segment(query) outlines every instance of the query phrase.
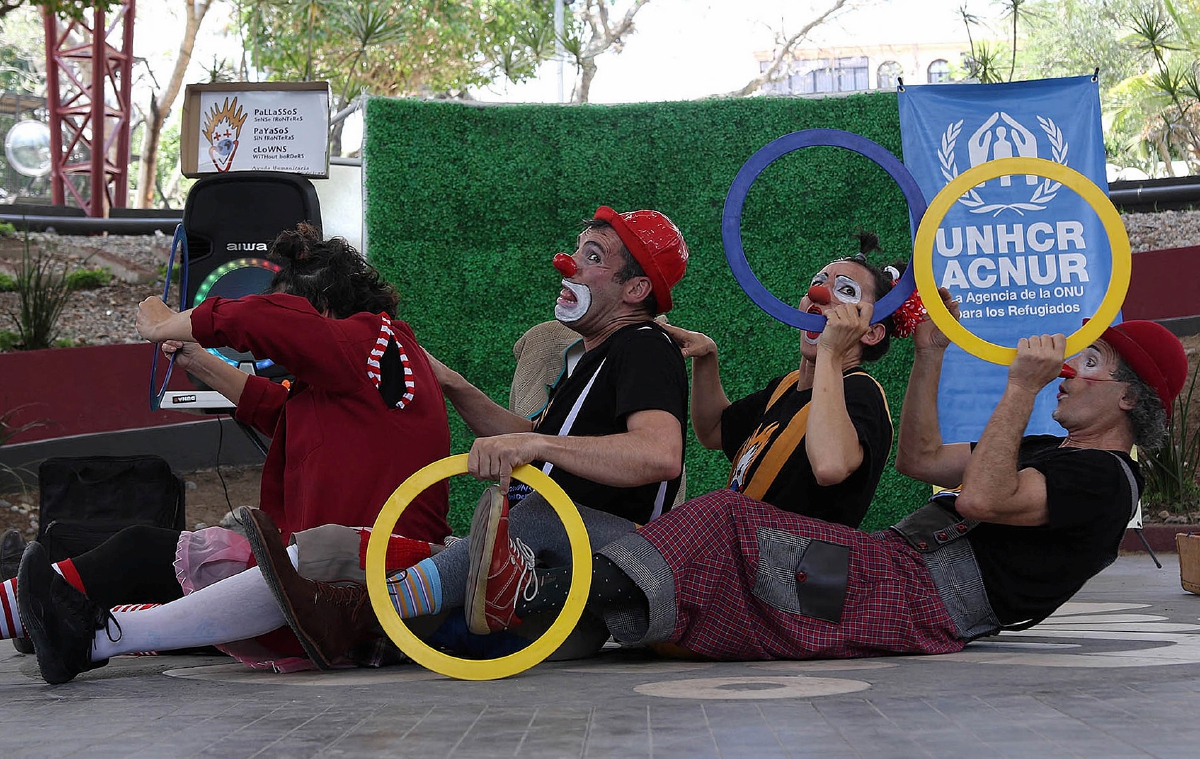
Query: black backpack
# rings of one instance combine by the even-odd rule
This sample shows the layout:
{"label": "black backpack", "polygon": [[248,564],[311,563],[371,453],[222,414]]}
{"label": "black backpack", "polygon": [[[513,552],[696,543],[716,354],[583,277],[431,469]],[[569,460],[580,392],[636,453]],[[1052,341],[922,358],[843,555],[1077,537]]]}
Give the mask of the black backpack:
{"label": "black backpack", "polygon": [[179,530],[185,528],[185,485],[161,456],[146,455],[126,457],[101,456],[74,458],[50,458],[39,466],[40,509],[38,541],[45,546],[52,562],[74,557],[97,546],[122,529],[134,525],[147,525]]}

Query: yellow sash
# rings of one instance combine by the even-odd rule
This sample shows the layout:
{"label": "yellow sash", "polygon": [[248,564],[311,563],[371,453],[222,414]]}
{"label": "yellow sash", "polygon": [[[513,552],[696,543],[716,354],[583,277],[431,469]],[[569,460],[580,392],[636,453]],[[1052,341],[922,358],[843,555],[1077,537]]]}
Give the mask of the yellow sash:
{"label": "yellow sash", "polygon": [[[747,468],[755,467],[753,473],[746,482],[742,492],[751,499],[762,500],[781,469],[792,455],[806,434],[810,400],[791,419],[784,430],[770,441],[760,463],[753,462]],[[794,390],[799,378],[799,369],[784,377],[772,394],[764,410],[764,416],[788,392]],[[764,426],[760,425],[741,447],[734,459],[735,465],[749,446],[769,438],[779,423],[772,422]],[[732,485],[733,470],[727,486]],[[865,372],[855,372],[851,373],[869,375]]]}

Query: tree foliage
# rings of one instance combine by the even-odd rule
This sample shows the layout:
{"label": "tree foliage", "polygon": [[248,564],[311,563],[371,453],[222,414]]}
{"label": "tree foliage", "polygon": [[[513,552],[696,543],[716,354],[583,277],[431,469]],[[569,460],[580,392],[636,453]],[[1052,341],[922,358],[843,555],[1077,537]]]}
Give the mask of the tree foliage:
{"label": "tree foliage", "polygon": [[30,8],[26,8],[19,12],[4,16],[0,31],[0,89],[9,92],[41,95],[45,88],[45,52],[43,24],[39,13]]}
{"label": "tree foliage", "polygon": [[1133,47],[1125,43],[1121,29],[1129,13],[1143,0],[1043,0],[1034,6],[1022,43],[1021,60],[1025,77],[1032,78],[1074,76],[1101,67],[1101,93],[1107,93],[1116,83],[1141,72],[1144,57]]}
{"label": "tree foliage", "polygon": [[538,62],[553,52],[553,35],[546,37],[544,20],[552,14],[552,0],[418,0],[401,4],[383,0],[254,0],[243,5],[241,22],[251,63],[271,79],[329,80],[335,109],[345,106],[362,92],[384,95],[456,93],[471,85],[483,84],[505,75],[516,82],[532,75]]}
{"label": "tree foliage", "polygon": [[61,17],[66,18],[81,19],[96,8],[106,9],[114,5],[119,5],[119,0],[27,0],[0,0],[0,18],[3,18],[16,9],[27,4],[44,8]]}
{"label": "tree foliage", "polygon": [[994,31],[964,9],[960,11],[972,39],[967,75],[983,82],[1079,75],[1099,68],[1106,143],[1111,161],[1141,168],[1151,175],[1174,173],[1173,161],[1185,160],[1195,173],[1200,167],[1200,0],[1001,0],[1002,21]]}
{"label": "tree foliage", "polygon": [[200,27],[213,4],[213,0],[195,0],[184,5],[181,10],[185,18],[184,30],[170,76],[165,86],[160,88],[151,71],[151,78],[155,80],[156,87],[150,92],[148,106],[145,112],[145,129],[142,136],[134,207],[151,208],[157,193],[164,202],[169,202],[158,180],[158,167],[160,140],[164,125],[170,116],[190,63]]}

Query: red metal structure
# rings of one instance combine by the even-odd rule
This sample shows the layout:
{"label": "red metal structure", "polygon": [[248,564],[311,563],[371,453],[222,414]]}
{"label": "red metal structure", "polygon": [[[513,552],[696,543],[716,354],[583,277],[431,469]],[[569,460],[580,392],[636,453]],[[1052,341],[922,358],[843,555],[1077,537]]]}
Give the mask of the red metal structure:
{"label": "red metal structure", "polygon": [[132,108],[131,97],[135,0],[123,0],[111,3],[108,11],[92,10],[90,20],[62,20],[45,11],[44,18],[47,58],[47,98],[51,135],[51,179],[53,204],[65,205],[68,194],[91,217],[107,217],[109,207],[124,207],[127,202]]}

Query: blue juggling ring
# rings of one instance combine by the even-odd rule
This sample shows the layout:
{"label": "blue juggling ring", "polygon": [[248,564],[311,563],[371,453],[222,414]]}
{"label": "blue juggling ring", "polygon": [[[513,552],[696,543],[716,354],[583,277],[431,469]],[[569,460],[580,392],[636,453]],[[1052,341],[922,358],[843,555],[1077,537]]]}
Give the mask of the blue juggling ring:
{"label": "blue juggling ring", "polygon": [[[809,147],[838,147],[860,154],[884,169],[900,188],[908,204],[912,229],[917,228],[926,210],[927,204],[916,180],[904,165],[885,148],[860,135],[833,129],[810,129],[791,133],[773,140],[750,157],[737,174],[727,195],[722,214],[722,237],[727,260],[736,280],[749,297],[770,316],[792,327],[819,333],[825,326],[825,316],[801,312],[794,304],[789,305],[772,294],[764,287],[750,268],[741,242],[741,222],[744,203],[751,186],[758,177],[772,162],[793,151]],[[895,287],[876,303],[872,323],[881,321],[903,304],[916,287],[911,262]]]}

